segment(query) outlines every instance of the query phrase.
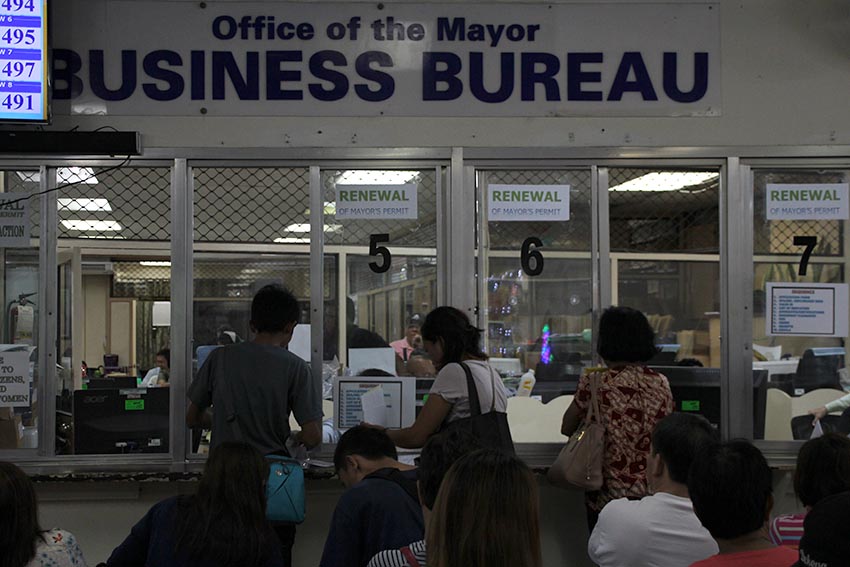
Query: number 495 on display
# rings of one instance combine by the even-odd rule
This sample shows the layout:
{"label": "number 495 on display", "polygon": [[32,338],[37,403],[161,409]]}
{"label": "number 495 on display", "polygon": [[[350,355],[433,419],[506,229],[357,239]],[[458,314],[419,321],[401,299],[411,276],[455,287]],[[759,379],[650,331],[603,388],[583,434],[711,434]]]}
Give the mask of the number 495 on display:
{"label": "number 495 on display", "polygon": [[8,110],[26,110],[30,111],[33,110],[33,95],[9,94],[4,97],[0,106]]}

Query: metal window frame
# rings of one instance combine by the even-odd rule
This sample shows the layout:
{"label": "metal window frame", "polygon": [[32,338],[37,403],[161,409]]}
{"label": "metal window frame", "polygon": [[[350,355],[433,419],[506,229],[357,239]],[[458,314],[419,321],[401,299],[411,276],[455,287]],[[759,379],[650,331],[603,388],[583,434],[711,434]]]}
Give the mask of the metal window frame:
{"label": "metal window frame", "polygon": [[[362,148],[355,149],[291,148],[154,148],[126,165],[130,167],[171,167],[173,173],[186,166],[186,192],[190,191],[192,165],[203,165],[355,167],[410,167],[412,161],[421,170],[429,160],[438,171],[438,184],[444,179],[443,190],[438,193],[438,258],[438,299],[471,309],[475,304],[475,289],[467,284],[474,277],[475,229],[463,216],[475,211],[474,173],[476,168],[504,167],[506,161],[513,167],[597,167],[597,204],[598,260],[604,259],[602,197],[604,168],[617,167],[682,168],[721,167],[721,262],[723,357],[726,409],[723,422],[730,436],[747,432],[750,412],[745,396],[731,396],[731,387],[751,391],[744,383],[731,384],[727,376],[736,371],[749,375],[751,331],[736,310],[751,320],[752,302],[746,283],[751,281],[754,263],[771,257],[754,257],[749,249],[752,244],[752,173],[759,169],[850,168],[850,146],[726,147],[608,148]],[[171,455],[134,455],[52,456],[55,439],[55,399],[50,394],[55,383],[55,354],[48,341],[56,329],[55,281],[58,238],[56,227],[56,193],[42,196],[39,244],[40,293],[50,296],[39,316],[41,382],[39,386],[40,425],[38,450],[2,450],[1,457],[13,459],[32,472],[76,471],[131,471],[196,470],[199,464],[186,454],[186,444],[176,444],[186,433],[178,433],[185,413],[177,388],[172,391],[172,442]],[[130,249],[134,255],[182,254],[184,258],[192,258],[191,206],[176,212],[180,181],[172,180],[172,239],[171,243],[63,240],[63,244],[79,246],[83,254],[107,254]],[[123,160],[44,156],[40,158],[3,156],[0,167],[12,170],[38,169],[42,174],[42,188],[48,188],[51,170],[55,187],[55,169],[62,166],[112,166]],[[756,441],[773,464],[792,464],[801,443],[797,442]],[[172,289],[172,315],[190,313],[191,272],[185,269],[180,289]],[[547,444],[522,445],[521,454],[534,464],[548,464],[558,447]],[[612,262],[610,278],[599,273],[599,306],[606,304],[605,289],[616,276],[616,262]],[[655,259],[713,261],[717,258],[678,256],[668,258],[655,255]],[[228,251],[227,247],[199,245],[194,251]],[[192,333],[186,316],[187,325],[181,340],[189,348]],[[814,257],[813,262],[848,263],[840,258]],[[241,247],[241,251],[266,251],[265,245]],[[274,247],[274,251],[297,251],[282,245]],[[625,259],[630,256],[617,253],[608,259]],[[186,301],[174,296],[184,292]],[[172,346],[180,345],[173,334]],[[735,322],[728,314],[736,312]]]}

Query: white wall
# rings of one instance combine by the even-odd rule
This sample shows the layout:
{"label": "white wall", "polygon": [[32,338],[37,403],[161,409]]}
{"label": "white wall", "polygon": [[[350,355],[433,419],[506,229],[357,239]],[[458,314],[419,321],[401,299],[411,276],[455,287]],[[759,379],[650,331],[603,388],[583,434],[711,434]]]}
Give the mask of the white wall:
{"label": "white wall", "polygon": [[107,342],[107,309],[110,287],[110,277],[103,275],[83,276],[84,304],[84,334],[85,354],[84,359],[92,368],[102,364]]}
{"label": "white wall", "polygon": [[843,0],[753,0],[741,1],[721,0],[722,115],[718,117],[576,118],[428,118],[238,117],[98,117],[56,116],[52,128],[63,131],[75,126],[88,130],[107,125],[123,130],[142,131],[144,147],[373,147],[530,146],[575,147],[759,145],[764,146],[850,144],[850,113],[846,109],[846,97],[850,89],[850,75],[847,71],[847,54],[850,50],[846,4]]}

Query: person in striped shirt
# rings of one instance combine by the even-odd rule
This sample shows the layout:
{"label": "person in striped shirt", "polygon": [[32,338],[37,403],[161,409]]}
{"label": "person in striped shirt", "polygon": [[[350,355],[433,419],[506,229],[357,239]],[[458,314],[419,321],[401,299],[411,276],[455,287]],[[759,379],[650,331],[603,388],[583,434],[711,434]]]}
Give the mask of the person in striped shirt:
{"label": "person in striped shirt", "polygon": [[807,511],[802,513],[776,516],[771,524],[769,534],[773,543],[797,548],[804,531],[804,520],[809,510],[821,500],[831,495],[850,490],[850,438],[838,433],[827,433],[821,437],[809,440],[799,451],[794,479],[794,487],[796,495]]}
{"label": "person in striped shirt", "polygon": [[[455,428],[431,437],[421,451],[418,473],[418,491],[425,525],[426,537],[432,508],[436,500],[443,478],[453,463],[465,455],[483,447],[479,440],[471,431],[461,428]],[[426,567],[426,544],[424,539],[397,550],[388,550],[380,552],[372,558],[367,567]]]}

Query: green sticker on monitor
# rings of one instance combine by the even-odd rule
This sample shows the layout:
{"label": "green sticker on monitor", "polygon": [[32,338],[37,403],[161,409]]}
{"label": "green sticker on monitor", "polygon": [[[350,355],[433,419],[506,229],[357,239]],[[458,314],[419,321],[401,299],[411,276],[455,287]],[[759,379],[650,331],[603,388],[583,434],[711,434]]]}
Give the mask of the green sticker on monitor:
{"label": "green sticker on monitor", "polygon": [[125,411],[133,411],[144,410],[145,406],[145,401],[142,399],[126,399],[125,402]]}
{"label": "green sticker on monitor", "polygon": [[681,410],[687,412],[696,412],[700,411],[700,400],[686,400],[681,403]]}

